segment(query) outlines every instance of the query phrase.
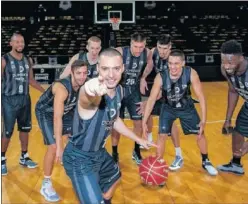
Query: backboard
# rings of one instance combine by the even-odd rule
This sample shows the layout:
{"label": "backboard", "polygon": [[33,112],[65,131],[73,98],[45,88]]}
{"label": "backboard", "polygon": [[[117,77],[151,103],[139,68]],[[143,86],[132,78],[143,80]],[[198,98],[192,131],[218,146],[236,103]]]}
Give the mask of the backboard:
{"label": "backboard", "polygon": [[121,21],[121,23],[135,23],[135,2],[133,1],[128,0],[124,2],[125,1],[104,1],[100,0],[102,1],[95,1],[94,4],[94,17],[95,23],[100,24],[105,24],[110,23],[109,19],[112,18],[119,18]]}

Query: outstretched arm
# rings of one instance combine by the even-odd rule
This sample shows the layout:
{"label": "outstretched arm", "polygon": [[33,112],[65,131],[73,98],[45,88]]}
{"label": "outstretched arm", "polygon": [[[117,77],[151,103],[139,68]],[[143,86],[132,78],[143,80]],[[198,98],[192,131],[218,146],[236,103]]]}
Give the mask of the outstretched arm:
{"label": "outstretched arm", "polygon": [[113,127],[116,131],[125,136],[135,141],[139,144],[143,146],[147,149],[149,149],[149,146],[155,146],[155,147],[157,146],[147,141],[140,138],[133,132],[129,129],[126,126],[122,120],[118,117],[114,124],[114,127]]}
{"label": "outstretched arm", "polygon": [[79,96],[79,102],[80,106],[84,109],[93,109],[97,107],[100,103],[102,95],[106,94],[107,92],[107,88],[105,84],[103,84],[103,80],[101,76],[98,76],[98,78],[94,78],[86,82],[82,88],[80,89]]}

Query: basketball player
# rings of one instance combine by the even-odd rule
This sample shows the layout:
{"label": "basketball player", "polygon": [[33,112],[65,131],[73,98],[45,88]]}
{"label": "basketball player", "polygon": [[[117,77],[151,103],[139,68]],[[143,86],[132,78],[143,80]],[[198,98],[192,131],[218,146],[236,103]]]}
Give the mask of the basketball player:
{"label": "basketball player", "polygon": [[[151,70],[149,66],[147,66],[142,76],[141,81],[141,92],[144,96],[145,95],[145,91],[148,90],[146,80],[147,76],[151,73],[152,69],[154,69],[156,73],[159,73],[167,69],[168,69],[168,62],[167,62],[171,49],[172,44],[171,41],[171,36],[169,35],[162,35],[158,38],[157,42],[157,46],[151,50],[152,54],[152,56],[153,66]],[[181,168],[183,164],[183,159],[180,146],[179,134],[177,126],[173,122],[172,129],[172,139],[175,149],[176,155],[175,159],[168,169],[172,170],[177,170]],[[155,115],[158,116],[160,115],[161,107],[163,102],[162,98],[158,100],[157,100],[151,113],[151,115]],[[151,134],[153,125],[152,117],[149,117],[148,120],[148,141]],[[146,101],[142,103],[146,104]]]}
{"label": "basketball player", "polygon": [[97,69],[99,73],[99,77],[90,80],[80,89],[78,102],[75,110],[73,122],[73,132],[69,142],[66,147],[63,156],[63,163],[67,174],[70,178],[80,203],[90,204],[103,203],[107,204],[111,203],[111,199],[119,181],[121,176],[118,165],[108,153],[104,146],[107,138],[113,128],[120,132],[121,134],[126,136],[147,148],[150,143],[140,138],[127,128],[123,122],[119,117],[119,110],[121,105],[121,101],[123,93],[121,86],[118,84],[121,78],[124,68],[122,60],[122,55],[116,50],[112,48],[108,48],[101,52],[99,58],[99,63]]}
{"label": "basketball player", "polygon": [[70,61],[66,67],[63,72],[60,76],[60,78],[64,78],[68,76],[71,72],[71,65],[75,60],[80,59],[87,62],[88,64],[88,77],[91,78],[92,78],[98,75],[96,68],[96,65],[98,61],[98,56],[101,49],[101,39],[96,36],[93,36],[88,39],[86,49],[89,51],[87,52],[80,52],[72,57]]}
{"label": "basketball player", "polygon": [[[140,84],[140,79],[144,70],[146,66],[152,66],[152,60],[151,55],[149,49],[145,48],[146,44],[146,38],[143,34],[135,33],[131,36],[131,45],[124,47],[117,47],[116,49],[121,53],[123,57],[123,61],[125,68],[121,82],[120,82],[123,87],[124,91],[124,95],[120,112],[120,116],[123,120],[124,116],[125,107],[127,107],[129,114],[134,126],[133,130],[137,135],[141,137],[142,133],[142,122],[141,124],[142,115],[138,113],[137,109],[141,101]],[[117,131],[113,130],[112,133],[112,155],[115,161],[118,162],[118,146],[120,135]],[[138,165],[141,163],[142,159],[140,152],[139,144],[135,142],[134,149],[132,154],[132,158]]]}
{"label": "basketball player", "polygon": [[226,115],[226,120],[223,127],[227,129],[231,126],[231,119],[236,106],[240,95],[245,101],[237,117],[236,124],[234,129],[232,133],[232,149],[233,157],[230,163],[219,166],[216,168],[220,171],[233,173],[237,175],[244,175],[244,170],[241,164],[241,157],[247,153],[248,141],[245,142],[245,137],[248,138],[248,60],[243,57],[242,48],[241,44],[234,40],[230,40],[222,44],[221,49],[221,69],[223,76],[227,79],[229,87],[228,94],[228,105]]}
{"label": "basketball player", "polygon": [[15,122],[17,120],[20,142],[21,142],[21,156],[19,162],[20,164],[29,168],[36,168],[37,164],[29,157],[28,150],[28,134],[31,130],[31,103],[29,91],[29,85],[42,92],[44,92],[44,89],[37,82],[33,77],[33,73],[32,66],[33,66],[32,59],[27,57],[23,54],[23,50],[25,45],[24,38],[20,33],[14,33],[11,37],[10,46],[12,47],[11,51],[3,56],[2,59],[1,71],[2,75],[2,122],[1,155],[1,165],[2,175],[7,175],[8,172],[6,164],[6,157],[5,155],[8,148],[9,142],[11,137],[13,133]]}
{"label": "basketball player", "polygon": [[[160,115],[159,122],[159,131],[158,148],[157,155],[163,158],[165,146],[165,142],[167,135],[171,133],[172,125],[175,120],[179,118],[185,135],[186,134],[196,134],[198,146],[202,155],[202,167],[211,175],[217,175],[217,170],[213,167],[208,158],[207,143],[204,132],[206,121],[206,104],[200,81],[197,72],[192,68],[185,66],[185,57],[183,52],[179,50],[175,50],[170,53],[168,60],[168,66],[169,68],[157,74],[152,90],[147,102],[142,123],[144,133],[144,137],[146,137],[147,126],[146,124],[149,116],[154,106],[156,100],[161,90],[163,95],[164,101]],[[202,117],[201,122],[192,99],[189,92],[191,83],[196,94],[199,99],[202,113]]]}
{"label": "basketball player", "polygon": [[67,135],[71,133],[71,129],[73,116],[73,112],[76,105],[78,93],[79,88],[84,84],[87,77],[87,62],[80,60],[75,60],[71,66],[71,74],[65,78],[57,81],[52,84],[40,98],[36,105],[36,116],[44,138],[44,144],[47,145],[47,150],[44,159],[44,177],[41,188],[40,192],[44,197],[47,201],[54,202],[60,200],[59,196],[53,188],[51,179],[55,158],[57,162],[61,159],[63,151],[62,140],[62,135]]}

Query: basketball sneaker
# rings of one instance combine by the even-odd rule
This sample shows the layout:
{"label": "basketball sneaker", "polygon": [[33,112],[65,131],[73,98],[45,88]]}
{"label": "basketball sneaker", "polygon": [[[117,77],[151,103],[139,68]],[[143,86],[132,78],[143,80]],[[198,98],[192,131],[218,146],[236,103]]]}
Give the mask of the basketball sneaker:
{"label": "basketball sneaker", "polygon": [[112,156],[114,161],[117,163],[119,162],[119,154],[114,152],[112,152]]}
{"label": "basketball sneaker", "polygon": [[19,162],[19,164],[20,164],[27,167],[28,168],[33,169],[31,168],[35,168],[39,165],[33,161],[32,160],[29,156],[29,155],[27,152],[25,155],[21,155]]}
{"label": "basketball sneaker", "polygon": [[6,162],[6,157],[1,157],[1,175],[7,175],[8,173]]}
{"label": "basketball sneaker", "polygon": [[135,161],[137,165],[140,165],[142,162],[142,158],[140,153],[138,151],[138,153],[134,150],[132,154],[132,159]]}
{"label": "basketball sneaker", "polygon": [[60,200],[60,197],[59,196],[54,189],[52,185],[52,183],[50,179],[44,179],[42,183],[42,186],[40,190],[41,195],[44,196],[45,199],[50,202],[56,202]]}
{"label": "basketball sneaker", "polygon": [[169,168],[171,171],[175,171],[179,169],[183,166],[183,158],[179,156],[176,156],[174,161],[173,162],[169,167]]}
{"label": "basketball sneaker", "polygon": [[206,160],[202,162],[202,167],[207,171],[209,175],[214,176],[216,176],[218,173],[218,171],[216,170],[208,159],[206,159]]}
{"label": "basketball sneaker", "polygon": [[220,171],[224,172],[228,172],[233,173],[237,175],[243,175],[245,173],[242,165],[241,165],[234,163],[231,161],[230,163],[222,165],[217,166],[217,169]]}

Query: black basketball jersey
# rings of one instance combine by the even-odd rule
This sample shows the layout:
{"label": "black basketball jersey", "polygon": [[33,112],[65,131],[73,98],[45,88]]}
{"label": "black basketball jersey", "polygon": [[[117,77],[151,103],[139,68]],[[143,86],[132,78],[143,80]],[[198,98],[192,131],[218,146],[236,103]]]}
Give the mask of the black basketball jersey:
{"label": "black basketball jersey", "polygon": [[241,76],[232,75],[228,75],[227,73],[227,76],[231,82],[233,86],[240,96],[247,102],[248,102],[248,67],[247,65],[246,70]]}
{"label": "black basketball jersey", "polygon": [[159,56],[159,53],[157,48],[155,48],[153,52],[153,57],[152,55],[153,63],[153,69],[154,69],[156,73],[158,73],[166,69],[168,69],[168,64],[167,60],[163,59]]}
{"label": "black basketball jersey", "polygon": [[[55,82],[58,82],[64,85],[68,92],[68,96],[64,103],[64,114],[66,114],[74,109],[77,103],[78,91],[74,91],[71,80],[71,75],[68,76],[68,77],[61,79],[60,79]],[[50,114],[54,112],[54,96],[52,92],[53,83],[41,96],[39,100],[36,105],[36,109],[45,114]]]}
{"label": "black basketball jersey", "polygon": [[119,110],[121,106],[122,95],[120,85],[116,89],[116,95],[111,99],[107,94],[102,97],[101,103],[98,109],[92,118],[88,120],[85,120],[80,117],[77,107],[75,110],[73,122],[73,129],[72,136],[70,136],[70,141],[72,143],[83,151],[89,152],[90,151],[97,151],[105,146],[106,140],[112,129],[113,125],[116,120],[118,116]]}
{"label": "black basketball jersey", "polygon": [[169,69],[167,69],[161,72],[162,82],[163,83],[162,88],[162,92],[165,103],[168,104],[174,108],[182,108],[187,104],[190,99],[191,101],[190,86],[191,82],[190,78],[191,74],[191,67],[183,67],[181,76],[175,81],[173,81],[170,77]]}
{"label": "black basketball jersey", "polygon": [[20,61],[15,58],[9,53],[8,53],[3,56],[6,62],[6,65],[4,69],[2,80],[2,94],[7,95],[5,96],[20,95],[28,95],[29,93],[29,76],[30,64],[27,57],[23,55],[23,57]]}
{"label": "black basketball jersey", "polygon": [[123,53],[123,61],[125,68],[125,70],[122,77],[121,84],[125,87],[135,86],[139,84],[140,80],[140,76],[142,75],[145,68],[147,64],[147,51],[145,48],[144,50],[139,57],[136,57],[132,55],[131,51],[129,46],[125,47],[122,47]]}
{"label": "black basketball jersey", "polygon": [[98,76],[97,67],[97,63],[95,64],[90,65],[92,64],[90,64],[87,58],[87,53],[85,52],[80,52],[79,54],[79,58],[77,59],[80,59],[88,63],[88,76],[89,78],[93,78],[97,76]]}

